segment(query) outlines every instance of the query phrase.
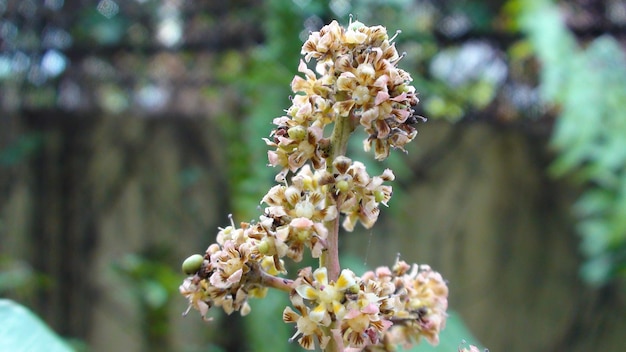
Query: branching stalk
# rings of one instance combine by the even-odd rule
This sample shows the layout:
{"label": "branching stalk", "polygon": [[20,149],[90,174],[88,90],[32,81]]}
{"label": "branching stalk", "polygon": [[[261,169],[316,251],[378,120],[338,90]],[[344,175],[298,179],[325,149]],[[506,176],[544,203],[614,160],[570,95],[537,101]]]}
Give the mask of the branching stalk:
{"label": "branching stalk", "polygon": [[293,289],[293,280],[277,277],[269,274],[262,270],[260,270],[260,283],[267,287],[278,289],[282,291],[289,292]]}
{"label": "branching stalk", "polygon": [[[325,223],[328,230],[327,247],[325,252],[320,258],[320,267],[326,267],[328,272],[329,281],[337,281],[340,270],[338,247],[339,216],[332,221]],[[333,161],[336,157],[346,154],[347,146],[350,135],[354,129],[349,116],[337,118],[330,140],[329,156],[326,159],[327,170],[332,173]],[[337,204],[338,209],[341,205]]]}

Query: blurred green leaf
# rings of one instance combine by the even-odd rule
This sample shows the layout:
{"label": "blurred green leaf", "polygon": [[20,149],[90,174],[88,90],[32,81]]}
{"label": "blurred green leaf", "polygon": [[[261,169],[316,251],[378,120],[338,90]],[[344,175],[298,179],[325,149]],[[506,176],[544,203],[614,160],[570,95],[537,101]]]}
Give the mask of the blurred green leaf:
{"label": "blurred green leaf", "polygon": [[626,56],[615,38],[605,35],[597,38],[584,48],[577,47],[573,34],[569,32],[557,8],[550,1],[536,1],[521,3],[521,23],[542,64],[541,81],[543,97],[551,103],[560,106],[562,112],[555,124],[551,143],[559,155],[550,168],[552,175],[559,177],[571,175],[574,180],[588,188],[575,206],[576,213],[581,217],[577,228],[582,237],[581,247],[588,260],[581,269],[582,276],[591,283],[597,284],[602,283],[621,272],[626,263],[626,257],[620,252],[626,245],[626,137]]}
{"label": "blurred green leaf", "polygon": [[147,280],[142,287],[144,294],[143,296],[146,302],[150,307],[155,308],[163,307],[168,301],[169,297],[169,293],[164,286],[160,283],[154,280]]}
{"label": "blurred green leaf", "polygon": [[23,352],[36,351],[59,352],[69,352],[73,350],[44,323],[35,315],[30,311],[24,307],[10,300],[4,299],[0,299],[0,332],[0,351]]}

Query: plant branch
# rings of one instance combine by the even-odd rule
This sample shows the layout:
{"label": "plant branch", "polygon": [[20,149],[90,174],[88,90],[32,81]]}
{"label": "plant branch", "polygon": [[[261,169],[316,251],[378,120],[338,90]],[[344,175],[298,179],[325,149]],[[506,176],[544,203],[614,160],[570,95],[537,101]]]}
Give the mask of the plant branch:
{"label": "plant branch", "polygon": [[271,275],[260,269],[260,283],[265,286],[281,290],[287,292],[291,292],[293,285],[294,281],[289,279],[282,278]]}
{"label": "plant branch", "polygon": [[[347,116],[341,116],[336,119],[333,131],[330,139],[329,154],[326,160],[327,170],[332,173],[333,163],[335,158],[346,153],[349,137],[354,129],[351,119],[351,115]],[[340,217],[338,216],[335,220],[325,223],[328,230],[327,246],[325,251],[320,258],[320,267],[327,267],[328,277],[330,281],[336,281],[339,276],[340,268],[338,248],[338,234]],[[336,207],[339,208],[339,203]]]}

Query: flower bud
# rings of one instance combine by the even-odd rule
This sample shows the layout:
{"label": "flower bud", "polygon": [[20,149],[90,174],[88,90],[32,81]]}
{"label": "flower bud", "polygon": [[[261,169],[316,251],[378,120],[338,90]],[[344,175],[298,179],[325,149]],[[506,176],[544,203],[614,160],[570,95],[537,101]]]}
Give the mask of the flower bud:
{"label": "flower bud", "polygon": [[249,314],[251,310],[251,308],[248,302],[244,302],[240,310],[240,312],[241,316],[245,316]]}
{"label": "flower bud", "polygon": [[202,266],[204,259],[203,255],[198,254],[194,254],[186,259],[185,260],[182,265],[182,269],[185,274],[190,275],[194,274],[200,270]]}
{"label": "flower bud", "polygon": [[287,130],[288,134],[291,139],[300,141],[304,139],[307,135],[307,129],[303,126],[299,125],[291,127]]}
{"label": "flower bud", "polygon": [[263,240],[265,241],[261,241],[258,245],[258,250],[261,254],[268,255],[269,252],[271,248],[270,244],[267,241]]}
{"label": "flower bud", "polygon": [[295,215],[298,217],[307,218],[305,219],[310,219],[312,218],[315,211],[315,207],[311,202],[305,201],[304,202],[300,202],[296,204],[294,209],[295,211]]}
{"label": "flower bud", "polygon": [[370,80],[374,80],[376,73],[374,68],[372,64],[368,63],[363,63],[358,66],[357,71],[357,76],[365,81]]}
{"label": "flower bud", "polygon": [[374,195],[375,199],[376,202],[380,202],[384,200],[385,198],[385,193],[379,190],[375,190],[377,191],[374,191]]}
{"label": "flower bud", "polygon": [[206,253],[208,256],[212,255],[220,250],[220,246],[216,243],[213,243],[207,248]]}
{"label": "flower bud", "polygon": [[370,101],[371,97],[368,87],[360,85],[356,87],[352,93],[352,98],[355,102],[358,105],[362,105],[366,104]]}
{"label": "flower bud", "polygon": [[346,180],[341,180],[336,183],[336,189],[340,192],[344,192],[348,191],[350,187],[350,183]]}
{"label": "flower bud", "polygon": [[365,24],[359,21],[351,21],[348,27],[348,30],[358,30],[358,29],[366,27]]}

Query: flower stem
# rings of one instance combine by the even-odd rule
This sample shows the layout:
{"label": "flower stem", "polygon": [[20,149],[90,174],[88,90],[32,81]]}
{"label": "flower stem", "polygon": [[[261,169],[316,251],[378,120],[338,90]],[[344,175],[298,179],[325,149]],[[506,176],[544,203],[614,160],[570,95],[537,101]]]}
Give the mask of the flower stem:
{"label": "flower stem", "polygon": [[[333,131],[330,138],[329,152],[326,161],[327,172],[333,173],[333,162],[336,157],[346,154],[348,141],[351,134],[355,128],[354,118],[351,113],[349,116],[341,116],[336,119]],[[338,215],[333,221],[329,221],[325,225],[328,230],[327,247],[320,258],[320,267],[327,267],[328,280],[336,282],[339,276],[340,268],[338,247],[338,238],[340,217]],[[329,331],[336,328],[337,321],[332,323],[327,332],[331,338],[323,352],[339,352],[340,348],[340,340],[336,340],[337,337]],[[336,204],[338,211],[341,204]]]}
{"label": "flower stem", "polygon": [[291,292],[293,284],[293,280],[277,277],[269,274],[262,270],[260,270],[260,283],[265,286],[281,290],[287,292]]}
{"label": "flower stem", "polygon": [[[339,216],[333,220],[326,223],[328,231],[327,246],[326,250],[320,258],[320,267],[326,267],[329,280],[334,281],[338,280],[340,269],[338,246]],[[343,116],[336,119],[333,131],[330,139],[329,154],[326,160],[327,170],[332,173],[333,163],[335,158],[346,153],[348,140],[350,135],[354,129],[350,116]],[[336,207],[339,208],[339,203]]]}

